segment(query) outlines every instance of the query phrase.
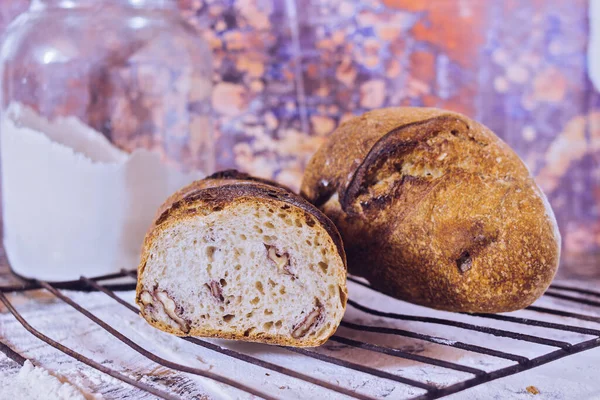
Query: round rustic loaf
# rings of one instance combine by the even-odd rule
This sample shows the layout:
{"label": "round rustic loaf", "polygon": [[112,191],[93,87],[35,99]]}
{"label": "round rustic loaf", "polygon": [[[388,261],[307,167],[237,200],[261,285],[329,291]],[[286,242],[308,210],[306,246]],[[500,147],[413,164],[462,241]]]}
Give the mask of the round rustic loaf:
{"label": "round rustic loaf", "polygon": [[524,308],[540,297],[550,284],[557,270],[560,253],[560,237],[552,210],[524,164],[508,146],[486,127],[460,114],[431,108],[390,108],[372,111],[343,123],[311,159],[304,176],[302,194],[326,213],[336,224],[342,235],[348,259],[349,272],[367,278],[374,288],[394,297],[438,309],[463,312],[504,312]]}

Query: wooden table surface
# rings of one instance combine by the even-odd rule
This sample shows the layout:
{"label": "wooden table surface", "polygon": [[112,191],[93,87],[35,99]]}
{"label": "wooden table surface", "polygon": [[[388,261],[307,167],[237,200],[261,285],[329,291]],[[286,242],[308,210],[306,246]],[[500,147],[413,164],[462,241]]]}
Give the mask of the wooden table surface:
{"label": "wooden table surface", "polygon": [[[182,398],[252,398],[210,381],[160,366],[132,351],[64,303],[41,289],[20,294],[12,292],[9,297],[23,315],[38,329],[54,339],[131,377]],[[242,362],[208,352],[150,327],[140,318],[101,293],[66,292],[95,314],[142,345],[165,358],[184,364],[241,377],[247,374],[246,381],[259,383],[278,398],[322,398],[323,392],[311,392],[310,385],[278,378],[276,373],[269,374],[257,367],[250,367]],[[507,377],[452,395],[451,399],[505,398],[529,400],[532,395],[526,388],[534,385],[540,392],[539,399],[600,398],[600,384],[597,379],[597,367],[600,356],[600,347],[519,374]],[[151,399],[155,397],[109,377],[84,365],[43,343],[24,330],[8,311],[0,305],[0,340],[27,358],[88,392],[100,394],[106,399]],[[292,362],[292,368],[302,370],[304,363],[289,355],[278,354],[269,346],[228,342],[223,345],[278,363]],[[404,339],[392,345],[408,352],[414,352],[436,358],[459,357],[462,363],[471,363],[448,349],[429,343],[424,345],[412,339]],[[470,332],[460,332],[454,338],[445,328],[413,325],[405,322],[401,327],[471,343],[494,347],[496,338],[492,336],[484,342],[477,343],[477,335],[469,336]],[[405,398],[412,393],[382,380],[372,379],[357,386],[348,386],[376,396],[384,396],[378,390],[389,389],[394,395],[387,398]],[[387,367],[400,368],[401,374],[415,373],[418,380],[450,379],[412,362],[400,361],[391,364]],[[3,379],[10,379],[18,373],[20,366],[0,353],[0,393]],[[321,375],[343,384],[346,375],[340,367],[330,366],[312,367]],[[18,284],[19,280],[10,274],[3,252],[0,251],[0,285]],[[402,303],[402,311],[417,315],[440,316],[440,312]],[[529,344],[512,341],[504,350],[518,354],[527,354]],[[571,281],[559,282],[572,287],[598,288],[598,281]],[[347,350],[330,340],[322,349],[340,354]],[[600,317],[600,308],[582,306],[579,312]],[[352,287],[352,298],[367,301],[360,288]],[[345,318],[356,321],[363,317],[350,307]],[[542,306],[556,306],[555,300],[545,297],[539,301]],[[474,317],[445,313],[445,317],[459,320]],[[123,292],[119,295],[129,301],[133,301],[133,292]],[[599,329],[597,323],[582,322],[581,326]],[[519,331],[523,327],[511,326],[510,330]],[[486,364],[476,364],[471,365],[483,368]],[[385,306],[380,299],[375,304]],[[489,323],[478,319],[480,325]],[[545,318],[536,314],[534,318]],[[574,323],[568,319],[565,323]]]}

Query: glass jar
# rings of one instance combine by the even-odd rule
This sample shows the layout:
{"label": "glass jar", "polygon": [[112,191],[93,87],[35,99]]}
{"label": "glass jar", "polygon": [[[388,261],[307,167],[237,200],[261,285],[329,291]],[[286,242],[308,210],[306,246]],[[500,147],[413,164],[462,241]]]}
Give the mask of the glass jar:
{"label": "glass jar", "polygon": [[29,11],[18,17],[8,28],[0,53],[1,154],[4,245],[12,271],[24,277],[56,281],[77,279],[82,275],[95,276],[136,267],[143,238],[158,207],[171,192],[214,169],[214,153],[210,119],[211,82],[212,74],[210,51],[191,27],[182,20],[173,0],[34,0]]}

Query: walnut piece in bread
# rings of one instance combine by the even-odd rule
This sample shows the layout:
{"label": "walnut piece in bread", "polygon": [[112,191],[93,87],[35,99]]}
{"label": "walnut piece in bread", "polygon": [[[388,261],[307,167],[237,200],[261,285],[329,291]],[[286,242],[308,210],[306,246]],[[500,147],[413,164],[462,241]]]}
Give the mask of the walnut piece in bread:
{"label": "walnut piece in bread", "polygon": [[345,254],[338,231],[325,215],[304,199],[281,186],[234,171],[225,171],[189,185],[170,197],[160,209],[156,219],[146,238],[139,267],[136,301],[140,307],[142,316],[153,326],[176,335],[205,336],[303,347],[321,345],[335,332],[343,316],[347,299]]}
{"label": "walnut piece in bread", "polygon": [[372,111],[344,123],[334,132],[309,162],[302,184],[302,194],[326,213],[336,224],[342,235],[347,252],[349,272],[367,278],[375,288],[394,297],[438,309],[465,312],[503,312],[524,308],[541,296],[551,282],[557,269],[560,255],[560,237],[552,210],[524,164],[508,146],[486,127],[460,114],[431,108],[389,108]]}

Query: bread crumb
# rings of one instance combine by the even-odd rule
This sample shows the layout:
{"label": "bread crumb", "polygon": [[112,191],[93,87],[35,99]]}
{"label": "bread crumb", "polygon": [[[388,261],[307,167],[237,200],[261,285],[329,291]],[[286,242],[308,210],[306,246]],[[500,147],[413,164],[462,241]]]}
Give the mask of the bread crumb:
{"label": "bread crumb", "polygon": [[531,394],[536,395],[540,394],[540,392],[537,387],[533,386],[529,386],[525,389]]}

